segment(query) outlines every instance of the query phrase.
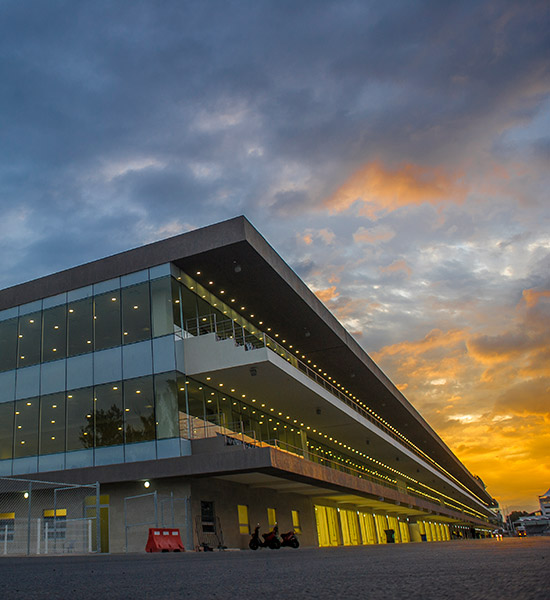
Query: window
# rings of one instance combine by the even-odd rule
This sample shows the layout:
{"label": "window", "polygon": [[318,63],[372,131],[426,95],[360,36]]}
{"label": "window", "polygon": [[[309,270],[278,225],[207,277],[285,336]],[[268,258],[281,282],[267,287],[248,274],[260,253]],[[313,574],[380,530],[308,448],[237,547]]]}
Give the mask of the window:
{"label": "window", "polygon": [[43,311],[43,320],[42,361],[44,362],[61,359],[66,357],[67,341],[67,328],[66,330],[67,319],[66,306],[62,305]]}
{"label": "window", "polygon": [[66,447],[68,451],[77,450],[84,448],[92,448],[94,444],[94,413],[93,389],[91,387],[67,392],[67,431],[66,429],[67,443]]}
{"label": "window", "polygon": [[5,403],[0,403],[0,460],[11,459],[13,455],[13,436],[14,414],[14,402],[9,402]]}
{"label": "window", "polygon": [[114,382],[95,387],[94,408],[95,406],[95,447],[118,445],[123,443],[123,415],[121,382]]}
{"label": "window", "polygon": [[0,513],[0,542],[13,541],[14,537],[15,529],[15,513]]}
{"label": "window", "polygon": [[246,535],[250,534],[249,520],[248,511],[248,505],[238,505],[237,508],[238,508],[239,530],[240,534]]}
{"label": "window", "polygon": [[117,290],[105,294],[99,295],[94,298],[94,315],[93,320],[95,340],[95,350],[101,350],[121,345],[121,311],[120,292]]}
{"label": "window", "polygon": [[155,424],[153,388],[152,377],[149,376],[126,381],[124,385],[124,409],[125,439],[126,443],[138,442],[155,439]]}
{"label": "window", "polygon": [[66,535],[66,527],[67,513],[66,509],[58,509],[54,511],[53,509],[46,509],[43,511],[44,533],[44,539],[54,540],[55,539],[65,539]]}
{"label": "window", "polygon": [[37,455],[38,453],[38,446],[39,402],[38,398],[30,398],[23,400],[18,400],[15,404],[15,433],[14,458],[18,458]]}
{"label": "window", "polygon": [[301,528],[300,521],[299,511],[295,510],[292,510],[291,512],[293,528],[296,534],[301,534],[302,532]]}
{"label": "window", "polygon": [[90,352],[93,350],[92,337],[93,337],[92,298],[88,298],[68,304],[68,357]]}
{"label": "window", "polygon": [[40,425],[40,453],[45,454],[56,453],[65,451],[65,393],[59,393],[41,397]]}
{"label": "window", "polygon": [[127,344],[140,341],[151,338],[151,320],[150,309],[149,282],[122,289],[122,314],[123,336],[123,343]]}
{"label": "window", "polygon": [[272,528],[277,524],[276,514],[276,510],[273,508],[268,508],[267,510],[269,527]]}
{"label": "window", "polygon": [[18,323],[17,319],[13,319],[4,322],[0,322],[0,371],[10,370],[16,368],[17,361],[16,358],[17,353],[18,327]]}
{"label": "window", "polygon": [[40,362],[41,332],[41,320],[42,314],[39,312],[20,317],[19,322],[19,329],[18,338],[19,342],[18,351],[18,367],[20,368],[31,365],[36,364]]}

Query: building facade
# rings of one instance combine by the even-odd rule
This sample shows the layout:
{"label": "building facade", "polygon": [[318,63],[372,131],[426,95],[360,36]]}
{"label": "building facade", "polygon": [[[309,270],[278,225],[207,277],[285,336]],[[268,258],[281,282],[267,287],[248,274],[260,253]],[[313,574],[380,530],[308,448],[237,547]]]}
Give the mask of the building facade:
{"label": "building facade", "polygon": [[266,530],[277,522],[281,530],[296,529],[304,544],[319,546],[439,540],[489,532],[494,526],[496,505],[479,478],[473,477],[423,419],[338,322],[243,216],[0,291],[0,477],[28,478],[101,485],[104,552],[143,549],[143,525],[159,521],[159,511],[169,508],[172,521],[185,525],[185,546],[220,545],[245,548],[256,521]]}

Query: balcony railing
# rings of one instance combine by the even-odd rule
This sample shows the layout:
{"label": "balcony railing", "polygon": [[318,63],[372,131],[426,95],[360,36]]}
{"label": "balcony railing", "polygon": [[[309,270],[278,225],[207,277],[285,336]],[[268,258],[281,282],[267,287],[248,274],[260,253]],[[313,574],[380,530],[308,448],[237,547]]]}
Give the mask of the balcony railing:
{"label": "balcony railing", "polygon": [[194,337],[214,333],[217,340],[233,339],[236,345],[243,347],[247,351],[262,348],[268,348],[283,358],[308,377],[384,432],[399,443],[403,445],[446,475],[456,479],[429,456],[406,438],[394,431],[373,414],[364,409],[356,402],[312,368],[300,360],[275,340],[263,332],[259,331],[249,331],[234,320],[227,318],[221,318],[215,314],[208,314],[186,320],[184,335],[188,337]]}
{"label": "balcony railing", "polygon": [[227,425],[219,425],[224,420],[223,415],[213,416],[214,422],[206,421],[192,417],[193,425],[181,429],[189,438],[194,439],[214,438],[223,435],[226,444],[231,446],[238,445],[246,449],[271,447],[309,461],[374,483],[421,499],[444,505],[450,509],[479,518],[488,519],[449,502],[449,499],[439,495],[435,490],[429,494],[420,492],[408,485],[402,486],[371,473],[367,473],[359,469],[355,468],[300,447],[294,446],[278,439],[259,440],[255,430],[246,430],[242,421],[231,423]]}

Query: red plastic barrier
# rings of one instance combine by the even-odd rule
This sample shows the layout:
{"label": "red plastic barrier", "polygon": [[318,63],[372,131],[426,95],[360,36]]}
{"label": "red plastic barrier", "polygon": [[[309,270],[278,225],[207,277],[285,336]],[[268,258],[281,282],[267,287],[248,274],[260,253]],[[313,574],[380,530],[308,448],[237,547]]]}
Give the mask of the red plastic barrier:
{"label": "red plastic barrier", "polygon": [[146,546],[146,552],[184,552],[185,550],[182,543],[179,529],[167,528],[150,528],[148,539]]}

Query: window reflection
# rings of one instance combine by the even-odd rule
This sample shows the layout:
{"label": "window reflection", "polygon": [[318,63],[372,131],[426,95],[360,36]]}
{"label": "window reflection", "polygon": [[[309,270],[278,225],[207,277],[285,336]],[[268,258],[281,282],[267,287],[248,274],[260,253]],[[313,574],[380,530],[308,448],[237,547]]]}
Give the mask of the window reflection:
{"label": "window reflection", "polygon": [[43,316],[43,341],[42,358],[43,362],[65,358],[66,356],[67,335],[66,326],[66,313],[67,309],[66,305],[62,305],[44,311]]}
{"label": "window reflection", "polygon": [[126,443],[145,441],[155,439],[155,425],[154,402],[152,377],[143,377],[138,379],[129,380],[124,383],[124,409],[125,439]]}
{"label": "window reflection", "polygon": [[18,367],[23,367],[39,363],[40,359],[41,335],[41,313],[39,312],[23,316],[19,318],[18,346]]}
{"label": "window reflection", "polygon": [[127,344],[151,338],[150,298],[149,300],[149,282],[122,289],[122,315],[123,343]]}
{"label": "window reflection", "polygon": [[92,338],[93,334],[92,311],[92,298],[87,298],[82,300],[68,304],[68,356],[73,356],[84,353],[93,351]]}
{"label": "window reflection", "polygon": [[13,319],[1,322],[0,323],[0,371],[10,370],[16,368],[17,342],[18,328],[17,319]]}
{"label": "window reflection", "polygon": [[152,319],[153,337],[160,337],[174,332],[174,304],[172,296],[172,292],[170,278],[163,278],[151,282],[152,314]]}
{"label": "window reflection", "polygon": [[38,455],[38,427],[39,403],[38,398],[31,398],[29,399],[16,401],[15,404],[14,458]]}
{"label": "window reflection", "polygon": [[40,454],[46,454],[62,452],[65,450],[65,393],[59,393],[41,397],[40,426]]}
{"label": "window reflection", "polygon": [[11,459],[13,454],[13,438],[14,416],[14,402],[10,402],[6,403],[0,403],[0,460]]}
{"label": "window reflection", "polygon": [[121,444],[123,441],[123,418],[122,395],[122,387],[121,382],[107,384],[98,386],[94,389],[95,445],[97,447]]}
{"label": "window reflection", "polygon": [[93,393],[93,388],[89,387],[67,392],[67,442],[66,446],[68,451],[77,450],[84,448],[91,448],[94,444],[94,438]]}
{"label": "window reflection", "polygon": [[94,318],[95,340],[95,350],[101,350],[121,345],[121,309],[120,294],[119,290],[96,296],[94,300]]}

